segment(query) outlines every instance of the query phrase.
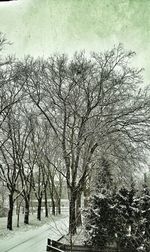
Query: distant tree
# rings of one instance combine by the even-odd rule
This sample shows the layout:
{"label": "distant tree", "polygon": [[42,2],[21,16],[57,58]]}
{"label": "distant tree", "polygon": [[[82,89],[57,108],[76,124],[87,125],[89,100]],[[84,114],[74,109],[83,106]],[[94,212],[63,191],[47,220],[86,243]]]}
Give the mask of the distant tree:
{"label": "distant tree", "polygon": [[45,183],[46,182],[45,179],[46,174],[45,171],[45,160],[43,156],[42,150],[44,147],[46,141],[46,137],[43,132],[42,123],[40,119],[41,118],[36,118],[34,122],[34,129],[32,132],[31,142],[32,150],[32,159],[36,161],[34,161],[35,170],[34,168],[34,173],[32,177],[32,187],[35,194],[36,199],[38,204],[37,209],[37,218],[40,222],[41,220],[42,203],[43,195],[44,197]]}
{"label": "distant tree", "polygon": [[23,136],[22,141],[20,138],[20,143],[19,148],[20,150],[19,155],[20,157],[19,158],[21,162],[19,174],[20,182],[22,190],[21,195],[23,197],[24,205],[24,222],[25,224],[29,224],[29,223],[30,203],[32,190],[32,184],[34,173],[34,168],[36,160],[36,158],[35,156],[31,157],[32,153],[33,155],[31,141],[32,130],[33,132],[32,118],[31,120],[32,115],[30,114],[25,113],[25,117],[26,119],[24,122],[24,127],[25,125],[24,131],[22,134]]}
{"label": "distant tree", "polygon": [[[9,116],[13,114],[9,114],[8,118],[7,119],[7,129],[6,126],[6,121],[5,124],[5,135],[6,139],[5,144],[2,145],[0,151],[1,156],[0,175],[1,180],[4,181],[5,185],[6,185],[9,192],[9,207],[7,224],[7,228],[11,230],[12,230],[12,223],[13,213],[14,203],[16,199],[16,195],[15,194],[17,190],[17,185],[19,178],[19,167],[17,163],[16,154],[17,149],[16,142],[14,138],[14,135],[16,138],[16,130],[17,132],[16,125],[11,116]],[[17,194],[18,195],[21,193]]]}
{"label": "distant tree", "polygon": [[[113,181],[113,177],[111,169],[111,165],[109,163],[107,159],[102,156],[101,161],[100,159],[100,163],[96,170],[96,178],[94,182],[94,187],[96,191],[100,192],[104,192],[106,189],[106,191],[111,190],[113,190],[114,185]],[[100,179],[97,179],[98,178]]]}
{"label": "distant tree", "polygon": [[0,149],[1,162],[0,171],[0,178],[5,184],[9,192],[9,204],[8,219],[7,228],[12,230],[12,223],[14,203],[19,196],[25,197],[26,187],[26,183],[25,176],[27,178],[28,168],[24,166],[24,160],[26,152],[28,138],[30,134],[31,130],[29,126],[31,122],[25,118],[22,112],[20,104],[15,104],[9,111],[5,120],[3,124],[3,128],[1,129],[3,133],[3,144]]}

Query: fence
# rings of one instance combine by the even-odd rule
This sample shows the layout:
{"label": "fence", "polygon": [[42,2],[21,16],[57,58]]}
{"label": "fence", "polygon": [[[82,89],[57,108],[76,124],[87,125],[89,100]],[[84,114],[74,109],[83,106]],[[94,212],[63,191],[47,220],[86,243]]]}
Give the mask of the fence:
{"label": "fence", "polygon": [[57,241],[56,241],[49,239],[48,240],[47,247],[47,251],[54,252],[71,252],[69,251],[74,252],[134,252],[134,250],[132,251],[130,251],[128,250],[129,251],[122,249],[123,250],[119,249],[110,247],[104,248],[94,248],[90,246],[85,246],[73,245],[72,247],[69,245],[63,244]]}

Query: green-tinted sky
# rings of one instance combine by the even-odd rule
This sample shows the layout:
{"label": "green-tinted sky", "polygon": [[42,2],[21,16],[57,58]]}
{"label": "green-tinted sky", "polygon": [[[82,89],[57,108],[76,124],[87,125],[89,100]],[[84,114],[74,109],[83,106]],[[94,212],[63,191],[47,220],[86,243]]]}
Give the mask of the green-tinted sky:
{"label": "green-tinted sky", "polygon": [[76,50],[80,50],[84,49],[89,51],[94,50],[103,50],[107,48],[111,48],[114,44],[123,43],[125,48],[135,50],[137,54],[136,59],[136,64],[145,68],[145,76],[146,80],[150,81],[150,74],[149,72],[150,64],[149,60],[150,56],[150,0],[19,0],[9,3],[0,3],[0,31],[6,34],[8,39],[14,43],[9,49],[9,52],[14,53],[18,56],[21,56],[25,54],[42,55],[47,56],[53,52],[66,52],[71,53]]}

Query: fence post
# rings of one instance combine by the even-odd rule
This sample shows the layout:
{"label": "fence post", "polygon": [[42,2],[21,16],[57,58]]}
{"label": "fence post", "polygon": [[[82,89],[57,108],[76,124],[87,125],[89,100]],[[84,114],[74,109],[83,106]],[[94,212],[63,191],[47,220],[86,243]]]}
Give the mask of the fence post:
{"label": "fence post", "polygon": [[52,241],[50,241],[52,240],[48,238],[47,242],[47,246],[46,251],[50,251],[52,249],[48,246],[50,246]]}

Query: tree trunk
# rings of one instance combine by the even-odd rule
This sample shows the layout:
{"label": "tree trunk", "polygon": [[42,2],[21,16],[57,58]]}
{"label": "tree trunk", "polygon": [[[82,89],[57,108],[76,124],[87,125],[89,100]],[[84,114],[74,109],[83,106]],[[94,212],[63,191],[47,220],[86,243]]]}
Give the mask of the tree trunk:
{"label": "tree trunk", "polygon": [[20,215],[20,208],[18,208],[17,217],[17,227],[19,227]]}
{"label": "tree trunk", "polygon": [[13,211],[14,204],[13,197],[13,193],[9,195],[9,208],[7,222],[7,229],[12,230],[12,225]]}
{"label": "tree trunk", "polygon": [[55,209],[56,205],[55,207],[55,202],[53,198],[54,197],[51,198],[52,204],[52,215],[55,215],[56,213]]}
{"label": "tree trunk", "polygon": [[59,197],[58,202],[58,207],[57,205],[58,209],[58,214],[61,214],[61,199]]}
{"label": "tree trunk", "polygon": [[81,209],[80,211],[81,205],[81,192],[79,192],[77,196],[76,205],[76,223],[77,227],[78,227],[82,225],[81,214]]}
{"label": "tree trunk", "polygon": [[32,215],[34,214],[34,209],[32,196],[31,194],[31,202],[30,200],[31,209],[30,207]]}
{"label": "tree trunk", "polygon": [[27,198],[25,198],[25,210],[24,214],[25,212],[24,219],[24,224],[29,224],[29,215],[30,211],[29,213],[30,207],[30,202],[29,204],[30,200],[29,197]]}
{"label": "tree trunk", "polygon": [[87,208],[89,204],[89,200],[90,192],[89,186],[88,188],[86,184],[85,183],[84,189],[83,193],[84,191],[84,208]]}
{"label": "tree trunk", "polygon": [[45,195],[45,217],[48,217],[48,209],[47,196],[47,191],[45,187],[45,193],[44,191]]}
{"label": "tree trunk", "polygon": [[62,176],[59,172],[59,190],[58,203],[58,214],[61,214],[61,203],[62,189]]}
{"label": "tree trunk", "polygon": [[75,209],[76,197],[75,193],[71,192],[70,194],[69,205],[69,231],[70,235],[72,235],[76,234],[76,213]]}
{"label": "tree trunk", "polygon": [[2,186],[1,199],[2,199],[1,204],[2,202],[2,208],[4,208],[5,198],[5,191],[4,182],[1,183],[3,183]]}
{"label": "tree trunk", "polygon": [[19,203],[18,198],[16,203],[17,203],[16,211],[17,219],[17,227],[19,227],[20,217],[20,212],[21,204],[21,200]]}
{"label": "tree trunk", "polygon": [[38,205],[37,214],[37,218],[40,222],[41,220],[41,216],[42,202],[42,198],[41,196],[38,200]]}

